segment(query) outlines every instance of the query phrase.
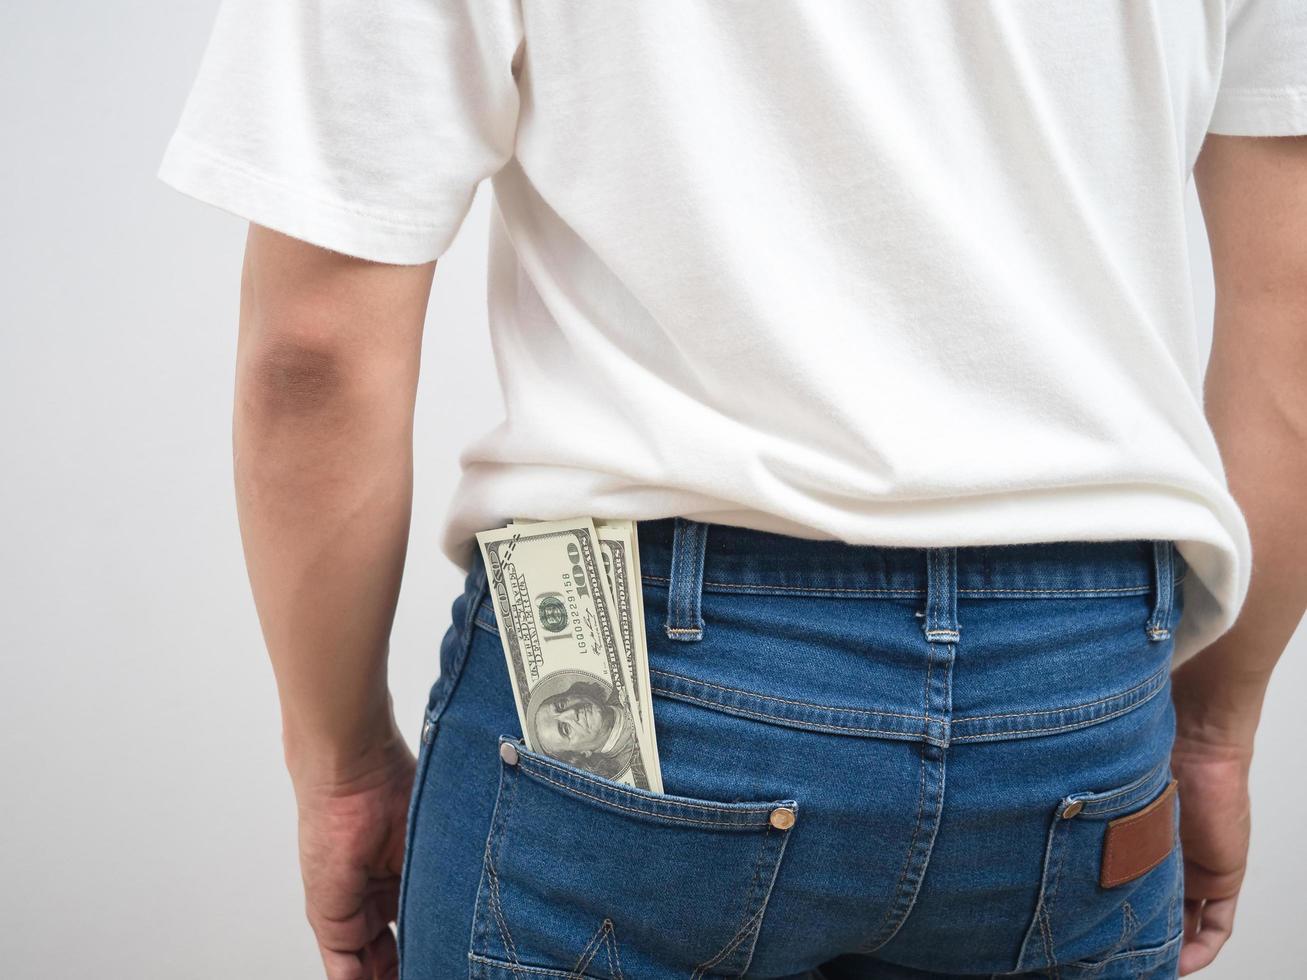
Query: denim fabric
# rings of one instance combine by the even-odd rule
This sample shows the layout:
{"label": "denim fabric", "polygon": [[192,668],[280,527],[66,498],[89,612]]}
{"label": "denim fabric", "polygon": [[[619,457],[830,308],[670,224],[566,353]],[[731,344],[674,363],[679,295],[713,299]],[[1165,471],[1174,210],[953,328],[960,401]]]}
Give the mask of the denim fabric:
{"label": "denim fabric", "polygon": [[[1143,876],[1109,889],[1098,884],[1106,822],[1148,806],[1168,785],[1174,718],[1170,697],[1171,632],[1182,613],[1185,563],[1170,541],[1059,542],[918,549],[846,545],[671,518],[638,525],[658,750],[666,793],[640,792],[525,749],[479,555],[453,607],[424,721],[402,888],[399,930],[403,979],[552,977],[621,980],[747,976],[801,980],[913,980],[969,976],[1175,978],[1182,925],[1181,846]],[[771,818],[778,807],[796,814],[792,827]]]}

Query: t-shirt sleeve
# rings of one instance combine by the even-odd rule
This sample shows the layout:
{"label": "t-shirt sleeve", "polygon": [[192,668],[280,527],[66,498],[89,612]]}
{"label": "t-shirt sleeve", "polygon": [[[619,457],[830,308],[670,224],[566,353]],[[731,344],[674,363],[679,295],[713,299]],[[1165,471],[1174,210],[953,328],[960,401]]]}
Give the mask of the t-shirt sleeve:
{"label": "t-shirt sleeve", "polygon": [[1208,129],[1213,133],[1242,136],[1307,135],[1307,0],[1229,0],[1227,9],[1226,46],[1216,104]]}
{"label": "t-shirt sleeve", "polygon": [[224,0],[196,79],[160,165],[159,178],[180,191],[274,230],[342,253],[381,262],[415,264],[437,259],[448,248],[470,207],[478,183],[499,170],[513,155],[519,106],[517,75],[524,37],[518,0]]}

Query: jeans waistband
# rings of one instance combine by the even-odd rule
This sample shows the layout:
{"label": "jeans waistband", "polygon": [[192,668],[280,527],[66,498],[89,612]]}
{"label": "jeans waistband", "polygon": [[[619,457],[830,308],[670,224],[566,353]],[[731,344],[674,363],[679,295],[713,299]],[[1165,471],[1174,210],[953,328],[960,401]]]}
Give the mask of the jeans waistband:
{"label": "jeans waistband", "polygon": [[1155,539],[1041,542],[918,548],[852,544],[836,540],[807,539],[729,525],[702,522],[678,516],[638,522],[641,571],[646,582],[665,585],[671,590],[667,634],[674,639],[696,640],[703,636],[699,602],[702,592],[733,592],[851,598],[925,598],[925,629],[946,642],[956,631],[955,599],[1020,599],[1040,597],[1107,597],[1152,593],[1155,601],[1145,629],[1153,640],[1170,638],[1173,591],[1188,567],[1171,540]]}

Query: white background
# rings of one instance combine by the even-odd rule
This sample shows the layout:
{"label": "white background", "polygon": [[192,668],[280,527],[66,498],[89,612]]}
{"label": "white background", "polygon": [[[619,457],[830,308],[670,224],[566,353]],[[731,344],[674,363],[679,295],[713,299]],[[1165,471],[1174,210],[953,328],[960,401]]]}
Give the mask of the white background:
{"label": "white background", "polygon": [[[302,911],[292,795],[282,769],[276,700],[241,560],[230,469],[231,390],[243,222],[171,192],[153,177],[211,27],[215,3],[65,1],[0,5],[0,639],[0,831],[0,974],[7,978],[312,978],[322,976]],[[462,445],[502,416],[484,320],[487,184],[453,247],[440,262],[428,322],[420,398],[413,531],[392,654],[392,685],[400,719],[414,740],[461,575],[436,547]],[[1301,822],[1307,806],[1297,701],[1307,682],[1302,629],[1275,678],[1254,768],[1255,832],[1251,869],[1233,941],[1205,978],[1235,980],[1307,976],[1301,898],[1307,878]],[[1201,224],[1191,199],[1196,291],[1206,332],[1212,285]]]}

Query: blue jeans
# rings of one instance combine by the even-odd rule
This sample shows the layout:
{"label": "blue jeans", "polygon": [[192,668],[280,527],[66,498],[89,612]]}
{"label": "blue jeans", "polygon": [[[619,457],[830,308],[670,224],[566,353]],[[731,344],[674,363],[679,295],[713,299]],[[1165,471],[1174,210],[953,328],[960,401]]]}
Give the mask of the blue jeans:
{"label": "blue jeans", "polygon": [[1155,865],[1121,884],[1100,884],[1108,821],[1142,812],[1168,789],[1174,722],[1170,693],[1171,630],[1182,613],[1184,562],[1171,541],[1059,542],[915,549],[813,541],[677,517],[638,525],[657,742],[666,793],[640,792],[525,749],[479,555],[453,608],[423,726],[402,886],[399,931],[403,980],[546,977],[615,980],[728,977],[852,980],[982,976],[1175,978],[1182,926],[1182,866],[1176,806]]}

